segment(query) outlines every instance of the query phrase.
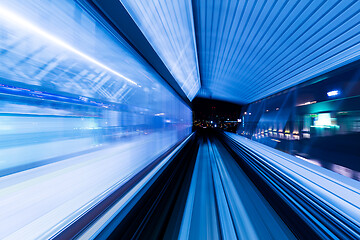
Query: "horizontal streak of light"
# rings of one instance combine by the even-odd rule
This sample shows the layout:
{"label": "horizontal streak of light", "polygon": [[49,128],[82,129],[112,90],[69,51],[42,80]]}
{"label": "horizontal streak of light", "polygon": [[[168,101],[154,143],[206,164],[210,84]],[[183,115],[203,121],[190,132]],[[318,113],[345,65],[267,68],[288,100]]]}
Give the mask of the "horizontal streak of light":
{"label": "horizontal streak of light", "polygon": [[78,239],[92,239],[96,237],[111,221],[114,217],[119,215],[124,208],[134,199],[137,194],[141,194],[141,189],[146,188],[146,185],[156,178],[156,174],[163,171],[164,167],[172,158],[176,153],[180,151],[191,138],[195,134],[192,133],[178,146],[165,158],[149,173],[127,193],[120,199],[110,208],[91,225],[83,232],[78,237]]}

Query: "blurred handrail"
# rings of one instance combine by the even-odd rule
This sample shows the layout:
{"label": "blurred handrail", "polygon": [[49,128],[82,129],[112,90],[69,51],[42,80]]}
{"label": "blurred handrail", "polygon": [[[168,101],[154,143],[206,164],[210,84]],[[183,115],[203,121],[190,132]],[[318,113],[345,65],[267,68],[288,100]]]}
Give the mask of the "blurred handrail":
{"label": "blurred handrail", "polygon": [[288,154],[235,134],[228,133],[224,133],[224,135],[233,150],[265,180],[269,186],[279,194],[305,221],[309,223],[314,230],[322,237],[331,238],[347,238],[360,239],[360,182],[346,177],[316,165],[304,161]]}

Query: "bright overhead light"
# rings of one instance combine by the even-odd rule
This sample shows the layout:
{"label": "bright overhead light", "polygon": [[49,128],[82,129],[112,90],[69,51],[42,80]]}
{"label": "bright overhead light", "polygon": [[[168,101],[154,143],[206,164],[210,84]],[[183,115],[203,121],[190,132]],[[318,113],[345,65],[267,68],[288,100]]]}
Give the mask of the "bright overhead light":
{"label": "bright overhead light", "polygon": [[104,69],[110,72],[115,75],[120,77],[130,83],[140,87],[141,86],[130,79],[100,62],[86,54],[80,51],[53,35],[47,32],[25,19],[13,12],[7,9],[0,5],[0,17],[21,27],[33,33],[35,33],[44,38],[64,48],[73,53]]}
{"label": "bright overhead light", "polygon": [[340,94],[340,91],[338,90],[335,90],[327,92],[328,97],[331,97],[336,96]]}

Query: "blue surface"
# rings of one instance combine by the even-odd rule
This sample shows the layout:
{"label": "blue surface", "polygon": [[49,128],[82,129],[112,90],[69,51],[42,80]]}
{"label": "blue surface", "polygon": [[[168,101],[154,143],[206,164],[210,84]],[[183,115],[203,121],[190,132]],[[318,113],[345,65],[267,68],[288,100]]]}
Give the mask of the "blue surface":
{"label": "blue surface", "polygon": [[[191,109],[183,104],[170,88],[161,84],[161,78],[124,40],[110,32],[101,23],[94,19],[78,5],[72,1],[6,1],[0,3],[0,20],[1,24],[0,43],[1,48],[0,55],[1,60],[0,73],[1,80],[0,89],[1,103],[0,107],[1,139],[0,153],[2,157],[0,171],[9,168],[18,167],[23,164],[29,166],[33,163],[115,143],[125,139],[165,130],[174,133],[179,140],[188,135],[191,130]],[[55,152],[54,148],[62,150]]]}
{"label": "blue surface", "polygon": [[191,109],[180,100],[170,87],[161,84],[163,80],[121,37],[112,33],[100,22],[91,16],[72,0],[57,1],[0,1],[0,187],[1,204],[0,230],[0,238],[7,237],[17,239],[46,238],[78,217],[109,194],[115,187],[121,185],[148,165],[175,144],[190,134],[192,117]]}
{"label": "blue surface", "polygon": [[196,0],[194,5],[195,24],[197,31],[200,68],[202,87],[198,95],[204,97],[225,100],[240,103],[250,103],[320,75],[334,69],[359,59],[360,53],[360,1],[313,1],[309,0],[301,1],[287,1],[283,0],[261,1],[252,0],[246,1],[236,1],[228,0],[220,1],[212,0],[206,1]]}
{"label": "blue surface", "polygon": [[199,149],[183,216],[179,235],[178,239],[296,239],[285,224],[260,193],[230,154],[214,137],[212,140],[207,139],[201,143]]}
{"label": "blue surface", "polygon": [[192,4],[191,0],[174,0],[170,1],[166,0],[120,0],[147,39],[164,63],[190,101],[194,98],[200,88],[200,80],[195,35]]}

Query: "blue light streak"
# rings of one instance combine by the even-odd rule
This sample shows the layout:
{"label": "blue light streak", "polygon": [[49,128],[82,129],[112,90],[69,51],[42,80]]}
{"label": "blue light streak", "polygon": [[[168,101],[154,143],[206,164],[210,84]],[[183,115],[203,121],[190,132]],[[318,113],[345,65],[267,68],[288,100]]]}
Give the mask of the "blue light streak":
{"label": "blue light streak", "polygon": [[200,82],[195,35],[194,24],[193,19],[192,4],[190,0],[174,0],[170,1],[166,0],[120,0],[139,27],[164,63],[187,96],[190,101],[194,98],[200,88]]}
{"label": "blue light streak", "polygon": [[120,36],[115,36],[100,22],[91,16],[72,0],[54,1],[35,0],[31,1],[14,0],[0,2],[0,80],[0,178],[1,182],[0,195],[0,238],[27,239],[48,239],[86,212],[113,191],[115,186],[119,187],[179,141],[190,134],[192,118],[191,109],[182,102],[172,89],[162,84],[163,80]]}

